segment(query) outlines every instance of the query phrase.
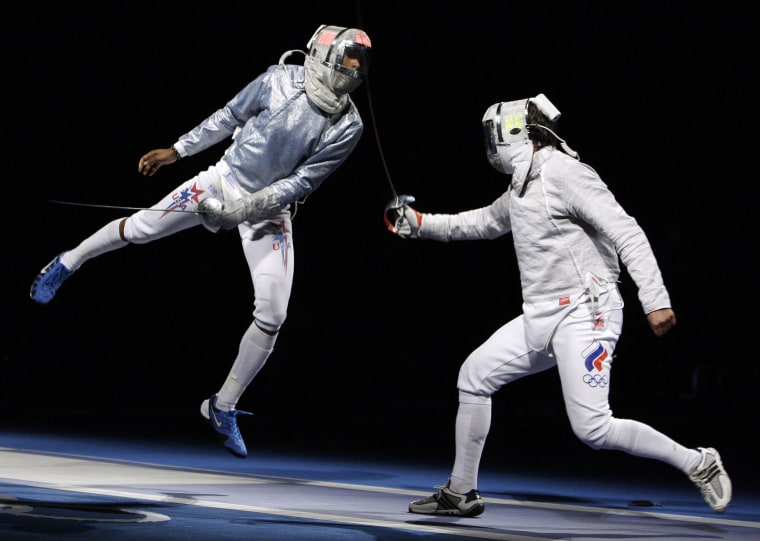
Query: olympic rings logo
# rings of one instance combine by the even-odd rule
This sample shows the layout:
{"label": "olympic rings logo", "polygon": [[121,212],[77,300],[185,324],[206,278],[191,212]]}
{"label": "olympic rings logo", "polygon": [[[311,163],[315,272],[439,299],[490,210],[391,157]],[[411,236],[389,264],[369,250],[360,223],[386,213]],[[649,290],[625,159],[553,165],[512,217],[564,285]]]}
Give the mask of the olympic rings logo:
{"label": "olympic rings logo", "polygon": [[606,387],[608,384],[608,379],[606,375],[600,374],[585,374],[583,377],[583,382],[589,386],[593,388],[600,387]]}

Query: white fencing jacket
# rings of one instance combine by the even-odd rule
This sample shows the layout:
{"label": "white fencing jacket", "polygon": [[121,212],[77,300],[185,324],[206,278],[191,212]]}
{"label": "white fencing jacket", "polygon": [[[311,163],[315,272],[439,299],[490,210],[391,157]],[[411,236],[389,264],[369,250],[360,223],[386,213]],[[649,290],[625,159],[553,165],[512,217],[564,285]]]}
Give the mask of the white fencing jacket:
{"label": "white fencing jacket", "polygon": [[519,193],[511,186],[489,206],[453,214],[423,214],[419,237],[443,241],[481,239],[494,239],[511,231],[521,279],[523,303],[550,306],[557,300],[575,297],[589,289],[589,277],[594,277],[603,284],[614,284],[619,280],[621,260],[638,288],[638,296],[645,313],[672,306],[648,238],[635,219],[628,215],[596,172],[589,166],[552,147],[545,147],[533,154],[530,172]]}

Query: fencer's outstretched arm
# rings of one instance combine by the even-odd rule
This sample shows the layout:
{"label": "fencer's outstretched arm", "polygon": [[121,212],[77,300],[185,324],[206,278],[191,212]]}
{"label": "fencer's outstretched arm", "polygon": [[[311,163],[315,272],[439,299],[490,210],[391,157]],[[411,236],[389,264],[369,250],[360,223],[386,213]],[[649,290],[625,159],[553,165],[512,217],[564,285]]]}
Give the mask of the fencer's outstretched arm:
{"label": "fencer's outstretched arm", "polygon": [[[390,202],[386,207],[386,224],[389,231],[403,238],[415,238],[441,241],[494,239],[511,232],[509,204],[512,190],[508,189],[490,204],[482,207],[452,214],[446,213],[421,213],[409,205],[412,201],[398,201],[401,196]],[[388,211],[391,211],[392,220],[388,218]]]}

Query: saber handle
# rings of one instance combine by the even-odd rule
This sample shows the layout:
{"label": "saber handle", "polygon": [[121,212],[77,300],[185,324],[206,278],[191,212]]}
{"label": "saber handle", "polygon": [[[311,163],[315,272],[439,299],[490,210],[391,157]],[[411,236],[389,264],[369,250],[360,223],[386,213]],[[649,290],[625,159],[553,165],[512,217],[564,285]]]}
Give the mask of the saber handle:
{"label": "saber handle", "polygon": [[395,197],[386,204],[384,214],[384,221],[389,231],[394,232],[395,233],[398,229],[398,223],[403,217],[403,207],[416,201],[415,196],[403,194]]}

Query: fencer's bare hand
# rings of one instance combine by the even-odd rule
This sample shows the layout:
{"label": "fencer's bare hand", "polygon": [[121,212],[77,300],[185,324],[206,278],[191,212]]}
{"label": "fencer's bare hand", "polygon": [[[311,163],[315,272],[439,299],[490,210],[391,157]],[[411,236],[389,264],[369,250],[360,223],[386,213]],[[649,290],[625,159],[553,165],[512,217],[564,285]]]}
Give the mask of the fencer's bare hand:
{"label": "fencer's bare hand", "polygon": [[647,319],[650,326],[656,336],[661,337],[673,327],[676,323],[676,318],[674,312],[671,308],[667,308],[656,310],[647,314]]}
{"label": "fencer's bare hand", "polygon": [[146,176],[153,176],[155,173],[161,166],[173,163],[177,160],[177,156],[171,147],[166,149],[156,149],[150,151],[140,158],[138,166],[138,172]]}

